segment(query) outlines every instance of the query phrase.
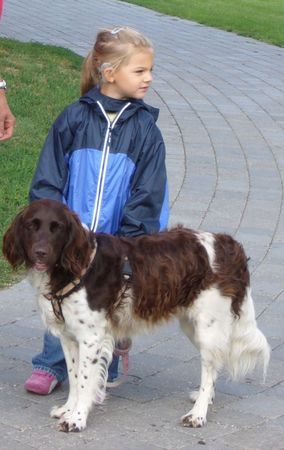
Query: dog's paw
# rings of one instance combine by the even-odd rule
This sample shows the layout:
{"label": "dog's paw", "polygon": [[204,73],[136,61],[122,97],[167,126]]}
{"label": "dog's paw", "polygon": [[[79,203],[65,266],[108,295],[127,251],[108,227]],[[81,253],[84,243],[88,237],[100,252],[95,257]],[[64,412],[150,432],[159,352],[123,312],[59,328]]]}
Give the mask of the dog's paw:
{"label": "dog's paw", "polygon": [[181,418],[182,424],[185,427],[198,428],[204,426],[206,423],[206,417],[200,416],[190,413],[188,413]]}
{"label": "dog's paw", "polygon": [[86,420],[77,413],[78,414],[73,414],[70,416],[66,416],[66,415],[61,418],[59,422],[59,431],[68,432],[79,432],[83,431],[86,427]]}
{"label": "dog's paw", "polygon": [[60,422],[58,427],[59,431],[66,432],[79,432],[83,431],[86,426],[84,426],[75,422],[71,423],[68,421],[63,420],[65,421],[61,422]]}

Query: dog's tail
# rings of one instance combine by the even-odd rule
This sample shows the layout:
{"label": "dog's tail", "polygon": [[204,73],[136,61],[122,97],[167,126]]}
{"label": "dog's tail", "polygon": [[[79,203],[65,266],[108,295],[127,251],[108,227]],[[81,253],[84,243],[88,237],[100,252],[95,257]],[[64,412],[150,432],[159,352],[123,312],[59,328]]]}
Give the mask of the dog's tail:
{"label": "dog's tail", "polygon": [[233,325],[233,331],[230,350],[227,362],[227,367],[231,378],[236,380],[237,379],[243,378],[257,367],[263,368],[263,382],[265,379],[266,373],[270,357],[270,347],[265,337],[257,326],[254,307],[250,289],[248,288],[242,307],[239,318],[236,318]]}

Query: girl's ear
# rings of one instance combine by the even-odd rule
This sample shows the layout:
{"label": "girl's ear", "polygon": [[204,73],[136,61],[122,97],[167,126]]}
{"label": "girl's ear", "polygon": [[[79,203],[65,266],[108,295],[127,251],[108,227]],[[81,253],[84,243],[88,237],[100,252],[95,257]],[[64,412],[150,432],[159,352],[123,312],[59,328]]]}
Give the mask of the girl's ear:
{"label": "girl's ear", "polygon": [[106,82],[111,83],[115,82],[114,81],[114,69],[111,67],[105,67],[102,72],[103,78]]}

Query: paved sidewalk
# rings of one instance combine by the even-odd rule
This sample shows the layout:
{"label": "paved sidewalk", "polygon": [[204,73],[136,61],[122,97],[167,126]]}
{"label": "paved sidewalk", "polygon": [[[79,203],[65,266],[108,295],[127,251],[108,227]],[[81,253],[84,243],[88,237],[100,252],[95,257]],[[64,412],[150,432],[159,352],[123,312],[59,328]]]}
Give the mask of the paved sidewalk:
{"label": "paved sidewalk", "polygon": [[23,382],[30,373],[30,361],[33,354],[41,348],[42,329],[31,289],[26,281],[0,293],[0,365],[1,449],[88,449],[113,450],[198,449],[204,447],[208,449],[284,449],[284,273],[283,266],[284,244],[283,180],[284,172],[284,49],[170,17],[117,1],[79,0],[39,0],[31,2],[6,0],[0,35],[26,41],[30,40],[67,47],[82,55],[90,49],[99,26],[128,23],[146,33],[154,42],[157,54],[153,89],[146,100],[161,108],[159,123],[167,144],[167,162],[171,194],[171,222],[208,230],[229,232],[243,243],[251,259],[252,283],[259,325],[268,338],[273,351],[265,386],[255,376],[243,383],[230,383],[221,375],[217,384],[216,400],[208,415],[208,423],[204,428],[195,430],[181,427],[178,418],[189,409],[188,391],[198,385],[200,369],[197,352],[179,332],[175,322],[149,335],[135,338],[128,382],[111,393],[106,403],[92,412],[87,430],[79,434],[57,433],[56,424],[48,415],[51,405],[65,401],[67,386],[48,397],[29,395],[24,391]]}

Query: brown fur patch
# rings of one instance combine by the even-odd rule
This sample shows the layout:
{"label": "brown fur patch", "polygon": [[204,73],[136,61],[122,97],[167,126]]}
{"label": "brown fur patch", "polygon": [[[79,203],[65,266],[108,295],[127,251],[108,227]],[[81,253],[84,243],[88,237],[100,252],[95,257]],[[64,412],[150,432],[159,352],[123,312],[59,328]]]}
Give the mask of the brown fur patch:
{"label": "brown fur patch", "polygon": [[190,306],[201,292],[213,286],[219,288],[222,294],[232,299],[232,312],[238,316],[249,280],[249,276],[247,268],[247,259],[241,245],[225,234],[214,234],[216,256],[214,272],[210,266],[207,253],[204,247],[197,238],[195,232],[181,227],[174,229],[149,236],[142,236],[135,238],[122,238],[101,234],[96,235],[98,249],[95,263],[86,281],[89,305],[91,309],[106,309],[115,326],[116,309],[124,306],[123,286],[126,286],[122,276],[123,257],[127,254],[133,273],[131,281],[133,318],[144,320],[151,324],[168,319],[180,309]]}

